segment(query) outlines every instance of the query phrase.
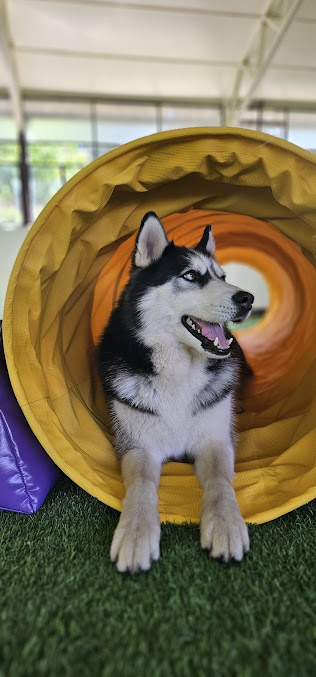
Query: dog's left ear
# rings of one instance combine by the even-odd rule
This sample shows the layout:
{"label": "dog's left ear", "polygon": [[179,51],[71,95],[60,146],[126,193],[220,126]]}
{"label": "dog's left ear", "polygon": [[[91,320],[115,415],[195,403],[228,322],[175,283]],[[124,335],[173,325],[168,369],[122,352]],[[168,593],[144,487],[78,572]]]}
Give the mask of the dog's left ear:
{"label": "dog's left ear", "polygon": [[170,244],[168,240],[163,226],[156,214],[153,212],[149,212],[143,217],[135,245],[133,256],[133,265],[137,267],[144,268],[160,258],[166,247]]}
{"label": "dog's left ear", "polygon": [[215,242],[214,237],[212,231],[212,226],[208,225],[205,229],[202,237],[195,249],[202,252],[206,253],[211,256],[215,256]]}

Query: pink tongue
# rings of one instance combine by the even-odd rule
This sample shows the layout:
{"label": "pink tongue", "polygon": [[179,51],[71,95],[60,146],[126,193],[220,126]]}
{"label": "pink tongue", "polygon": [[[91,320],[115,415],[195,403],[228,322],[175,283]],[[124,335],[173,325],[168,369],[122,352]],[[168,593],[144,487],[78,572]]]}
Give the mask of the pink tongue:
{"label": "pink tongue", "polygon": [[196,324],[200,327],[202,335],[211,340],[213,340],[217,337],[219,342],[218,347],[226,350],[229,346],[229,340],[225,337],[222,325],[216,324],[211,324],[204,322],[200,320],[196,320],[193,318]]}

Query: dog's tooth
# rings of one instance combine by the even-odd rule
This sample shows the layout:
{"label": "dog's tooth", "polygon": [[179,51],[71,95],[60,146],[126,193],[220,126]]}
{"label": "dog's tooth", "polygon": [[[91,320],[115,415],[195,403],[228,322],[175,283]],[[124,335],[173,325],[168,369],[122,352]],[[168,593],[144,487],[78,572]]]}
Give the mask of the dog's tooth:
{"label": "dog's tooth", "polygon": [[194,325],[193,324],[192,320],[190,320],[192,319],[188,317],[187,320],[187,324],[190,326]]}
{"label": "dog's tooth", "polygon": [[231,338],[228,342],[230,346],[233,341],[233,338]]}
{"label": "dog's tooth", "polygon": [[214,345],[217,347],[219,344],[219,340],[217,336],[214,341]]}

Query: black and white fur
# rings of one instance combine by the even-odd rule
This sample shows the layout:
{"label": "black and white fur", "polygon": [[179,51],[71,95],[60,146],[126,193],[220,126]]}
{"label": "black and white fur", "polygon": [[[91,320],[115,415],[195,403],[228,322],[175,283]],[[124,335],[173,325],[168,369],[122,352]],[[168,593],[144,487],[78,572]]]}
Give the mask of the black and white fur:
{"label": "black and white fur", "polygon": [[[215,558],[241,560],[249,545],[247,528],[239,509],[232,484],[234,473],[234,419],[236,394],[242,371],[248,371],[241,349],[226,327],[227,321],[243,321],[251,312],[253,296],[225,282],[224,271],[215,259],[215,246],[211,228],[207,225],[201,240],[194,249],[176,246],[168,240],[161,222],[152,211],[144,216],[136,241],[130,278],[103,334],[97,350],[98,369],[109,404],[126,493],[120,518],[111,546],[111,559],[117,563],[117,570],[133,572],[150,569],[151,561],[159,558],[160,523],[157,492],[162,464],[169,459],[181,459],[185,453],[194,463],[195,471],[203,490],[201,513],[201,545]],[[218,327],[224,349],[200,334],[191,317]]]}

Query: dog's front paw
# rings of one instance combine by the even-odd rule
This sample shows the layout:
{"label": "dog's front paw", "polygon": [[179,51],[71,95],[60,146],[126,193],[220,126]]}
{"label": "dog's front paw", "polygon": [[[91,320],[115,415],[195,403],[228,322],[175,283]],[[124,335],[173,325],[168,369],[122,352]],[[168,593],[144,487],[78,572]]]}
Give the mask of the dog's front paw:
{"label": "dog's front paw", "polygon": [[201,518],[201,545],[203,549],[209,550],[212,557],[227,562],[230,560],[241,561],[244,555],[249,549],[249,539],[247,526],[238,510],[228,515],[223,514],[203,515]]}
{"label": "dog's front paw", "polygon": [[134,573],[149,570],[152,561],[159,559],[160,525],[160,520],[158,512],[156,513],[148,514],[140,519],[129,515],[122,514],[113,538],[110,555],[112,562],[116,562],[117,569],[121,572],[129,572]]}

